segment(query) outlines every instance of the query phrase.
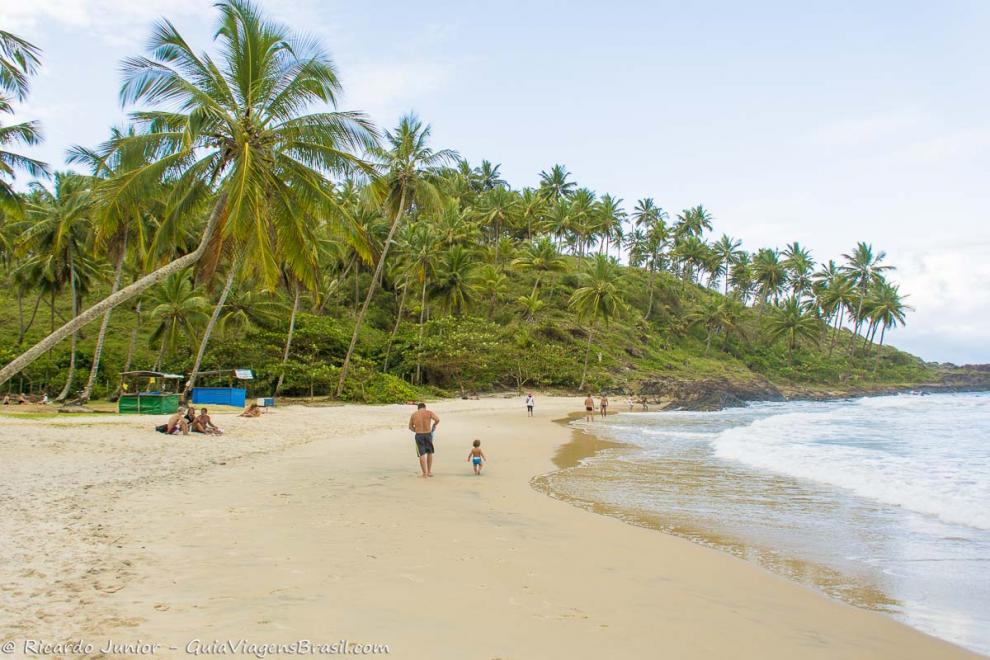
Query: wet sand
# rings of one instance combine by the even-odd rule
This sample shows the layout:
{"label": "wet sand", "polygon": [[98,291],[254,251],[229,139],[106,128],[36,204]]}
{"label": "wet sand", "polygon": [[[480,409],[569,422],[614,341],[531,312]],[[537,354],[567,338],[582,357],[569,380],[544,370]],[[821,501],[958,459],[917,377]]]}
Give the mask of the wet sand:
{"label": "wet sand", "polygon": [[[571,440],[570,430],[552,422],[570,413],[581,400],[540,398],[535,419],[527,419],[521,398],[439,402],[435,408],[442,417],[433,479],[420,479],[407,422],[410,406],[286,407],[254,420],[216,415],[225,437],[167,437],[149,431],[157,418],[123,417],[28,420],[7,418],[0,430],[0,591],[0,635],[8,639],[152,641],[163,645],[162,655],[179,657],[190,640],[244,640],[260,644],[299,640],[385,643],[395,658],[735,657],[740,658],[943,658],[976,656],[875,613],[839,603],[736,557],[553,500],[531,486],[534,476],[554,471],[553,455]],[[482,477],[474,477],[465,457],[475,436],[491,460]]]}

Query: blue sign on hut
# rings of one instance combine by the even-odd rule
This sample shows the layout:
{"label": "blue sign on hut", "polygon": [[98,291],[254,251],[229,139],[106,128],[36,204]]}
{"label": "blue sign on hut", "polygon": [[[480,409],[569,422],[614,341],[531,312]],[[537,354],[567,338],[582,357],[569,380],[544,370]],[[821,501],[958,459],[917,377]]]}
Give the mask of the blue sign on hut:
{"label": "blue sign on hut", "polygon": [[178,389],[182,379],[182,375],[151,371],[131,371],[120,373],[122,393],[118,401],[118,412],[122,414],[171,414],[177,412],[179,401]]}
{"label": "blue sign on hut", "polygon": [[[226,381],[227,386],[197,386],[192,389],[192,404],[203,404],[224,405],[240,407],[244,407],[246,398],[246,381],[253,379],[253,372],[248,369],[223,369],[199,372],[198,377],[209,382],[221,383]],[[234,387],[235,381],[245,384],[245,387]]]}

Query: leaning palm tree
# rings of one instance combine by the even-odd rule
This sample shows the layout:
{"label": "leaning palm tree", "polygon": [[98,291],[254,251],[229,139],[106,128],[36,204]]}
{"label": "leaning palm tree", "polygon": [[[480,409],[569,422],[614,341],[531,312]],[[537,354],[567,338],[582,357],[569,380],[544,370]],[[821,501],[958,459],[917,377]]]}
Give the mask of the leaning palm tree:
{"label": "leaning palm tree", "polygon": [[379,286],[389,250],[400,222],[411,207],[429,207],[438,205],[440,198],[438,187],[444,166],[457,160],[457,153],[450,150],[434,151],[428,144],[431,133],[430,125],[424,125],[414,114],[403,116],[396,130],[385,134],[387,148],[375,146],[369,150],[376,163],[378,176],[371,183],[370,190],[391,219],[389,228],[364,301],[356,318],[351,340],[341,368],[335,396],[339,397],[342,393],[359,333],[371,302]]}
{"label": "leaning palm tree", "polygon": [[284,262],[305,281],[315,277],[310,262],[311,229],[302,212],[314,200],[329,200],[327,175],[366,167],[351,151],[372,146],[375,131],[360,113],[325,111],[321,108],[335,105],[341,88],[334,65],[316,42],[295,37],[287,28],[266,20],[255,6],[244,0],[226,0],[219,3],[220,20],[216,35],[220,56],[197,55],[168,20],[156,24],[150,44],[152,58],[132,57],[123,62],[124,82],[120,95],[124,103],[143,103],[152,108],[132,113],[132,121],[146,133],[123,139],[148,142],[159,158],[147,167],[114,180],[116,195],[126,195],[133,187],[144,188],[148,179],[176,178],[176,192],[169,201],[178,218],[198,199],[208,195],[212,203],[197,247],[90,307],[0,370],[1,384],[54,345],[108,310],[127,301],[176,272],[195,265],[209,254],[208,271],[228,242],[252,260],[266,286],[275,287]]}
{"label": "leaning palm tree", "polygon": [[621,276],[619,268],[615,260],[605,255],[596,255],[585,274],[586,284],[574,291],[568,306],[576,312],[579,320],[588,322],[588,339],[581,381],[578,389],[584,389],[592,341],[596,325],[600,322],[606,325],[625,310],[625,303],[618,289],[618,282]]}

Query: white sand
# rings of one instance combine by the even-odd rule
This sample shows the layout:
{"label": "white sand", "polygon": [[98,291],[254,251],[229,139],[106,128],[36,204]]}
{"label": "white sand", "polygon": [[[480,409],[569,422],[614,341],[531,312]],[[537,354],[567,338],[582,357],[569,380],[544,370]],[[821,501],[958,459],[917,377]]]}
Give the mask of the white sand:
{"label": "white sand", "polygon": [[[538,398],[537,418],[526,419],[521,398],[442,402],[434,407],[442,417],[433,479],[421,480],[407,423],[410,406],[282,407],[258,420],[215,414],[225,437],[167,437],[149,430],[161,419],[133,416],[83,417],[52,420],[3,419],[0,434],[0,639],[153,641],[163,644],[162,656],[180,656],[189,640],[244,640],[260,644],[299,640],[387,643],[394,658],[732,657],[737,658],[942,658],[975,656],[877,614],[838,603],[739,559],[673,537],[586,512],[532,490],[530,478],[553,469],[550,458],[570,432],[550,421],[574,410],[581,400]],[[465,460],[472,438],[480,437],[491,462],[479,479]]]}

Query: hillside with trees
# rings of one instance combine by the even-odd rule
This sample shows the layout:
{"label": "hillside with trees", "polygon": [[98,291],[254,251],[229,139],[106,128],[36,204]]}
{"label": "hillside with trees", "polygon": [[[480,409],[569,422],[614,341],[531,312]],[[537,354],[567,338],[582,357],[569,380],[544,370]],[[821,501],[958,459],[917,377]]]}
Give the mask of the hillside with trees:
{"label": "hillside with trees", "polygon": [[[0,245],[3,286],[0,305],[0,379],[9,391],[45,392],[61,401],[81,403],[115,394],[119,371],[142,368],[188,373],[187,389],[200,371],[222,367],[252,368],[255,394],[383,402],[435,395],[527,388],[647,392],[659,382],[722,382],[758,397],[769,392],[853,391],[912,386],[935,378],[935,368],[888,345],[888,331],[905,323],[909,308],[882,250],[860,242],[844,254],[819,257],[788,236],[777,246],[748,246],[716,230],[715,215],[702,206],[669,211],[653,198],[630,201],[584,187],[564,165],[551,165],[524,188],[512,187],[489,160],[474,164],[433,141],[428,123],[411,114],[384,131],[361,113],[336,108],[341,85],[327,52],[283,26],[271,24],[250,4],[234,0],[221,4],[217,36],[208,53],[194,51],[168,21],[155,25],[149,52],[124,61],[121,99],[131,110],[129,126],[111,129],[104,144],[71,146],[65,169],[55,171],[16,152],[42,138],[37,123],[0,125]],[[0,31],[0,120],[11,112],[11,98],[25,98],[43,55],[23,39]]]}

